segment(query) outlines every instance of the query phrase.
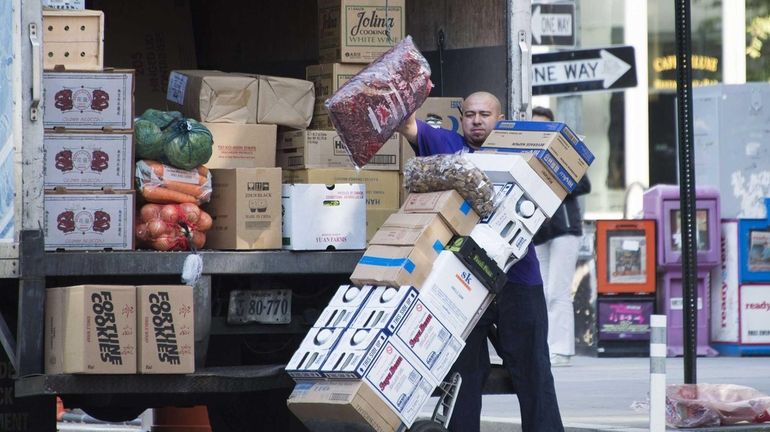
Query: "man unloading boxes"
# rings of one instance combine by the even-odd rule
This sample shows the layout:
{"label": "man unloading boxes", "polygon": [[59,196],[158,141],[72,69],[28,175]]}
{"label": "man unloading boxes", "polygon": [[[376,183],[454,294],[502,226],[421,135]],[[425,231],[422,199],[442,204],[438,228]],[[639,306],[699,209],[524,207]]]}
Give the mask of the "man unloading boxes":
{"label": "man unloading boxes", "polygon": [[[507,283],[467,338],[465,346],[453,369],[461,374],[463,381],[455,406],[455,413],[463,413],[452,417],[449,427],[452,431],[479,431],[483,387],[490,371],[487,337],[491,324],[497,324],[500,356],[511,375],[520,405],[523,431],[563,431],[563,429],[550,368],[547,340],[547,313],[538,261],[533,247],[530,243],[527,253],[509,269]],[[442,129],[435,129],[412,116],[405,121],[399,131],[410,143],[418,156],[455,153],[463,151],[473,152],[479,149],[495,127],[497,121],[503,119],[500,102],[494,95],[486,92],[478,92],[470,95],[464,100],[462,108],[462,135]]]}

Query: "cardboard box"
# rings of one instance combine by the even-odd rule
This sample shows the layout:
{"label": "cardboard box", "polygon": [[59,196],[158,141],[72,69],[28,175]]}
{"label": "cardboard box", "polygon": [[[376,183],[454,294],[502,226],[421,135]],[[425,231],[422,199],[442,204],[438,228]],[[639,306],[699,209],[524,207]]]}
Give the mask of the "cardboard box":
{"label": "cardboard box", "polygon": [[374,235],[369,243],[373,245],[406,246],[414,246],[423,251],[427,251],[434,260],[442,250],[443,250],[453,237],[453,233],[438,214],[417,214],[395,213],[389,217],[378,231]]}
{"label": "cardboard box", "polygon": [[351,276],[351,281],[355,284],[362,285],[366,284],[377,285],[399,286],[406,285],[420,287],[431,271],[432,260],[430,251],[423,251],[414,247],[402,247],[373,245],[368,247],[366,251],[356,266]]}
{"label": "cardboard box", "polygon": [[207,233],[207,247],[218,249],[251,250],[258,249],[281,249],[281,199],[280,168],[239,168],[237,169],[213,169],[212,174],[213,192],[207,209],[213,220],[213,226]]}
{"label": "cardboard box", "polygon": [[413,355],[430,374],[434,382],[442,382],[461,352],[465,345],[464,341],[448,329],[441,321],[419,298],[409,311],[393,337],[400,344]]}
{"label": "cardboard box", "polygon": [[397,432],[402,426],[401,420],[385,401],[372,387],[362,380],[318,380],[299,382],[289,397],[287,403],[289,409],[295,415],[311,430],[366,430],[370,428],[378,432]]}
{"label": "cardboard box", "polygon": [[375,358],[386,343],[389,334],[378,328],[346,328],[334,348],[329,354],[321,367],[321,373],[325,378],[336,379],[355,379],[362,378],[373,363]]}
{"label": "cardboard box", "polygon": [[101,250],[105,249],[122,250],[132,250],[134,246],[134,224],[135,202],[134,192],[115,194],[46,194],[44,198],[44,220],[45,250]]}
{"label": "cardboard box", "polygon": [[399,211],[398,207],[393,209],[367,209],[366,214],[367,221],[366,222],[367,226],[366,233],[367,238],[367,242],[370,242],[372,238],[377,231],[387,219],[391,215]]}
{"label": "cardboard box", "polygon": [[[388,3],[387,12],[383,3],[376,0],[322,0],[318,2],[319,46],[320,63],[370,63],[405,37],[405,0],[394,0]],[[391,41],[386,34],[386,30],[389,26]]]}
{"label": "cardboard box", "polygon": [[328,304],[328,307],[348,307],[359,308],[365,303],[371,293],[375,291],[375,287],[368,285],[364,285],[360,287],[349,285],[341,285],[336,292]]}
{"label": "cardboard box", "polygon": [[349,250],[364,249],[366,245],[365,187],[360,184],[337,184],[333,185],[317,184],[297,184],[293,185],[283,185],[282,201],[283,209],[283,248],[291,250]]}
{"label": "cardboard box", "polygon": [[313,327],[308,332],[297,351],[294,354],[285,367],[287,374],[296,379],[317,378],[322,377],[321,368],[324,363],[346,329],[341,327],[337,328]]}
{"label": "cardboard box", "polygon": [[136,287],[138,325],[140,329],[138,373],[145,374],[178,374],[193,373],[195,368],[194,300],[193,287],[183,285],[147,285]]}
{"label": "cardboard box", "polygon": [[117,70],[112,71],[96,72],[44,72],[43,77],[43,123],[45,128],[131,130],[133,126],[134,112],[134,70]]}
{"label": "cardboard box", "polygon": [[432,271],[420,290],[419,298],[427,308],[429,308],[452,333],[464,340],[470,332],[491,298],[487,289],[462,263],[451,251],[443,251],[434,263]]}
{"label": "cardboard box", "polygon": [[[401,137],[400,142],[401,151],[400,156],[400,171],[403,172],[405,163],[410,159],[416,157],[415,152],[410,143],[403,137]],[[401,183],[403,184],[403,180]]]}
{"label": "cardboard box", "polygon": [[[42,15],[43,43],[43,67],[47,70],[51,70],[57,67],[63,67],[67,70],[88,71],[100,71],[104,69],[104,15],[102,11],[91,10],[44,10]],[[60,4],[61,9],[66,5]]]}
{"label": "cardboard box", "polygon": [[217,123],[202,123],[211,131],[213,138],[212,156],[205,166],[211,169],[228,168],[245,168],[276,167],[276,159],[277,125],[271,125]]}
{"label": "cardboard box", "polygon": [[44,163],[44,185],[45,189],[64,188],[71,190],[99,190],[103,189],[132,190],[134,186],[134,154],[133,135],[129,133],[63,133],[45,132],[43,141]]}
{"label": "cardboard box", "polygon": [[324,102],[342,86],[347,81],[364,68],[364,65],[333,63],[311,65],[306,67],[306,79],[314,83],[315,93],[315,103],[312,121],[311,119],[310,129],[335,130],[324,106]]}
{"label": "cardboard box", "polygon": [[[527,121],[500,121],[481,147],[502,151],[525,152],[532,152],[548,166],[569,191],[573,190],[575,185],[583,176],[594,159],[594,155],[590,151],[571,129],[563,123],[553,122]],[[572,181],[561,175],[562,171],[566,172]]]}
{"label": "cardboard box", "polygon": [[418,294],[417,290],[413,287],[404,286],[397,288],[392,287],[380,286],[371,294],[355,318],[350,324],[350,328],[363,329],[383,329],[388,335],[393,334],[415,302]]}
{"label": "cardboard box", "polygon": [[51,327],[46,337],[46,373],[121,374],[136,374],[137,359],[136,346],[136,291],[134,286],[106,285],[82,285],[62,288],[47,289],[46,310],[46,327]]}
{"label": "cardboard box", "polygon": [[469,234],[473,228],[479,221],[479,216],[463,198],[454,190],[449,191],[422,193],[413,193],[408,195],[400,210],[401,213],[414,214],[436,213],[440,215],[449,228],[457,235],[465,236]]}
{"label": "cardboard box", "polygon": [[284,183],[310,183],[325,184],[348,183],[360,183],[366,185],[366,200],[367,210],[376,209],[390,209],[398,207],[399,181],[399,172],[387,171],[364,170],[358,172],[354,169],[309,169],[307,170],[285,170],[283,179]]}
{"label": "cardboard box", "polygon": [[172,72],[169,79],[167,98],[169,107],[182,112],[189,117],[205,122],[246,123],[273,124],[296,128],[307,128],[312,117],[314,98],[313,84],[308,81],[289,78],[198,70],[178,70]]}
{"label": "cardboard box", "polygon": [[503,154],[492,152],[475,152],[467,156],[472,163],[485,172],[493,183],[501,185],[512,182],[520,186],[525,192],[541,209],[546,216],[552,217],[566,196],[567,192],[548,169],[543,166],[540,160],[529,154]]}
{"label": "cardboard box", "polygon": [[141,115],[147,108],[165,109],[169,75],[172,70],[184,70],[197,68],[193,20],[188,0],[134,0],[130,2],[107,0],[89,0],[90,7],[102,10],[105,14],[109,23],[109,30],[105,36],[105,64],[115,67],[136,69],[135,82],[135,112]]}
{"label": "cardboard box", "polygon": [[453,252],[458,259],[487,287],[489,291],[495,294],[499,294],[502,290],[507,282],[507,276],[505,272],[488,254],[485,249],[481,248],[470,236],[464,237],[459,236],[454,238],[450,244],[446,249]]}
{"label": "cardboard box", "polygon": [[[278,145],[278,165],[286,169],[325,168],[350,168],[352,164],[348,151],[343,145],[336,131],[316,130],[299,130],[297,131],[288,131],[281,133]],[[380,149],[362,169],[375,170],[399,171],[399,145],[400,139],[398,134],[394,134]]]}
{"label": "cardboard box", "polygon": [[42,0],[42,5],[44,9],[51,9],[74,10],[81,10],[85,9],[85,0]]}
{"label": "cardboard box", "polygon": [[421,120],[434,127],[438,127],[452,131],[462,135],[462,123],[461,125],[462,116],[461,112],[463,97],[428,97],[419,109],[415,113],[416,118]]}

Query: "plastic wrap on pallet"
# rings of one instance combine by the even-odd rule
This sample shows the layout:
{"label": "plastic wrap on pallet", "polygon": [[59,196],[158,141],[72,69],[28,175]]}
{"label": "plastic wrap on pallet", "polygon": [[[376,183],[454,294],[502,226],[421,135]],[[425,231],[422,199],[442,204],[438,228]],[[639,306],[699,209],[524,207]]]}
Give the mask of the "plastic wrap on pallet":
{"label": "plastic wrap on pallet", "polygon": [[396,131],[403,121],[418,109],[426,99],[433,85],[430,80],[430,68],[427,61],[413,44],[411,37],[407,37],[348,81],[333,95],[325,103],[331,120],[338,133],[343,144],[347,149],[354,164],[359,167],[366,165],[372,157]]}

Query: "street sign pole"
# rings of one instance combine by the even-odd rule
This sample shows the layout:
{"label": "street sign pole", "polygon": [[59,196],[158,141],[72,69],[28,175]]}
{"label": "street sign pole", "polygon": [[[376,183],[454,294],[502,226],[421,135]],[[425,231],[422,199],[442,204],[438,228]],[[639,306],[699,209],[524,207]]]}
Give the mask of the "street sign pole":
{"label": "street sign pole", "polygon": [[695,214],[695,184],[692,112],[692,83],[690,0],[676,0],[675,5],[677,71],[677,96],[680,204],[680,225],[682,229],[683,314],[684,364],[684,382],[688,384],[696,384],[697,340],[697,252]]}
{"label": "street sign pole", "polygon": [[508,75],[509,79],[508,98],[508,103],[510,118],[520,120],[530,119],[531,113],[531,98],[532,92],[531,69],[531,0],[507,0],[508,42]]}

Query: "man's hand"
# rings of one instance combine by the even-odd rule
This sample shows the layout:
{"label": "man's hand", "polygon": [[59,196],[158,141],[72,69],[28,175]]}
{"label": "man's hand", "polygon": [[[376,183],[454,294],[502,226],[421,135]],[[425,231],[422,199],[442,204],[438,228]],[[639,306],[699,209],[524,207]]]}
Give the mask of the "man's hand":
{"label": "man's hand", "polygon": [[416,119],[415,114],[411,114],[408,118],[404,120],[398,131],[409,142],[414,145],[417,145],[417,139],[418,131]]}

